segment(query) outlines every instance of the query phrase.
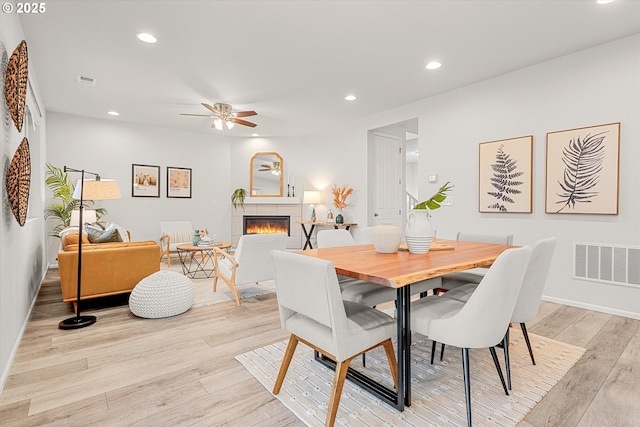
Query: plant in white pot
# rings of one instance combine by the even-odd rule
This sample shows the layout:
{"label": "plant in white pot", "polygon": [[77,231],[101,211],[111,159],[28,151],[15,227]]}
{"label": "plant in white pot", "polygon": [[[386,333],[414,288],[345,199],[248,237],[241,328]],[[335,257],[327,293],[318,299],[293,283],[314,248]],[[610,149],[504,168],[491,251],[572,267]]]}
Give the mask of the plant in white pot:
{"label": "plant in white pot", "polygon": [[405,237],[407,244],[410,253],[419,254],[424,254],[429,251],[433,237],[433,232],[429,220],[430,215],[429,210],[434,210],[440,208],[441,204],[447,197],[447,193],[453,189],[454,185],[450,185],[450,182],[447,182],[441,186],[437,193],[432,196],[428,199],[415,205],[411,212],[409,213],[405,230]]}

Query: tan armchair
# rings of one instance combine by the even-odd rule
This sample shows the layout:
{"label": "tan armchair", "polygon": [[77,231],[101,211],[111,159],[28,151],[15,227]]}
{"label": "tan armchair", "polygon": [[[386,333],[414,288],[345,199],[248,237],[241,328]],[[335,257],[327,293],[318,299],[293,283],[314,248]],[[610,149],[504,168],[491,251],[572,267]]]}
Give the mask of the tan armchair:
{"label": "tan armchair", "polygon": [[168,268],[169,266],[170,268],[171,254],[177,254],[177,245],[193,242],[194,230],[190,221],[165,221],[160,222],[161,236],[159,240],[161,250],[160,257],[160,261],[166,255]]}
{"label": "tan armchair", "polygon": [[218,279],[222,279],[232,292],[237,306],[241,303],[235,286],[239,284],[256,283],[274,278],[273,263],[270,255],[273,250],[285,250],[287,241],[287,233],[274,233],[270,234],[254,234],[241,236],[234,256],[216,247],[214,249],[214,255],[215,273],[212,291],[216,292]]}

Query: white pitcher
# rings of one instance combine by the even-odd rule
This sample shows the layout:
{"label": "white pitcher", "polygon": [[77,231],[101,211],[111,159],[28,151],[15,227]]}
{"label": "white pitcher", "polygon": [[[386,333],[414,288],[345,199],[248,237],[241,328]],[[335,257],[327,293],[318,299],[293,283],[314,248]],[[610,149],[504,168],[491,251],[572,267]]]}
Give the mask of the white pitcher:
{"label": "white pitcher", "polygon": [[426,209],[413,209],[408,215],[407,224],[405,230],[405,237],[407,244],[410,253],[417,254],[424,254],[428,252],[432,243],[433,233],[429,219],[429,211]]}

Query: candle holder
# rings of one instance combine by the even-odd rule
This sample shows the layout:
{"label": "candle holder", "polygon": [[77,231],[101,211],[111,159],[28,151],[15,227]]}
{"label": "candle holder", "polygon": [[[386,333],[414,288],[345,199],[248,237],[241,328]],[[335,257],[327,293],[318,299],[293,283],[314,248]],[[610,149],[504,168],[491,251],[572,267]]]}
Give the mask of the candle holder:
{"label": "candle holder", "polygon": [[292,186],[292,197],[295,197],[295,186]]}
{"label": "candle holder", "polygon": [[291,197],[290,194],[290,184],[287,184],[287,197]]}

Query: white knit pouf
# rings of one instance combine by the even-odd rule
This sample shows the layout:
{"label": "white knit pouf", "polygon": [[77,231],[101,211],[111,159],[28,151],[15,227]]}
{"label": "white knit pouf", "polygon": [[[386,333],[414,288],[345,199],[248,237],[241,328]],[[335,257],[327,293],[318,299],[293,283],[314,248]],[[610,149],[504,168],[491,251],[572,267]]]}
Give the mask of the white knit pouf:
{"label": "white knit pouf", "polygon": [[137,316],[145,318],[160,318],[174,316],[183,313],[192,307],[195,294],[194,286],[191,280],[183,275],[172,271],[159,271],[143,279],[136,285],[131,293],[129,300],[129,306],[132,313]]}

